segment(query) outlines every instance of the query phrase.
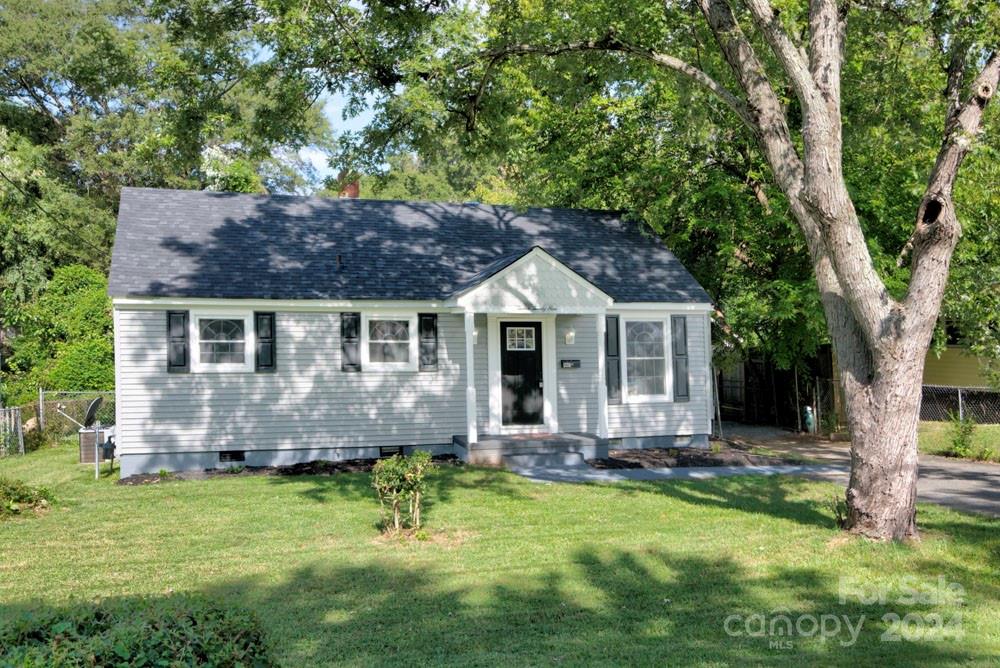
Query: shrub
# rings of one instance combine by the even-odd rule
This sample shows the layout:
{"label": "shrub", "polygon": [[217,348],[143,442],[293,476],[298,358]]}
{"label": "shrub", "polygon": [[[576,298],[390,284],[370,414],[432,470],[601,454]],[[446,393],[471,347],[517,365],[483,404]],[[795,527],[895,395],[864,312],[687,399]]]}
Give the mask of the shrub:
{"label": "shrub", "polygon": [[382,513],[383,529],[390,533],[398,533],[403,527],[402,509],[403,503],[408,501],[409,527],[416,530],[421,526],[421,509],[426,487],[426,473],[431,464],[432,458],[428,452],[417,450],[408,457],[397,455],[377,461],[373,469],[372,483],[378,496]]}
{"label": "shrub", "polygon": [[0,477],[0,517],[16,514],[26,510],[46,507],[52,502],[53,498],[50,492],[45,487],[33,487],[19,480]]}
{"label": "shrub", "polygon": [[976,424],[970,416],[960,417],[953,412],[949,413],[950,423],[950,445],[947,453],[956,457],[969,458],[973,456],[973,437],[975,432]]}
{"label": "shrub", "polygon": [[0,665],[37,666],[59,665],[63,666],[162,665],[271,666],[275,663],[258,618],[250,611],[222,606],[197,597],[175,596],[164,599],[142,599],[107,601],[64,608],[30,612],[0,626]]}

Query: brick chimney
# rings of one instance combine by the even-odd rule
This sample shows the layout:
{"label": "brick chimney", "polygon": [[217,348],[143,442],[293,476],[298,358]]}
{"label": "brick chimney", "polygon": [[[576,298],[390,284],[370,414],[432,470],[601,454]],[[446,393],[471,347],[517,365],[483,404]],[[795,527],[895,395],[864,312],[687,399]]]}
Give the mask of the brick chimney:
{"label": "brick chimney", "polygon": [[338,175],[338,183],[341,185],[337,196],[342,199],[346,198],[355,199],[360,198],[360,180],[356,177],[349,181],[346,181],[347,175],[343,170]]}

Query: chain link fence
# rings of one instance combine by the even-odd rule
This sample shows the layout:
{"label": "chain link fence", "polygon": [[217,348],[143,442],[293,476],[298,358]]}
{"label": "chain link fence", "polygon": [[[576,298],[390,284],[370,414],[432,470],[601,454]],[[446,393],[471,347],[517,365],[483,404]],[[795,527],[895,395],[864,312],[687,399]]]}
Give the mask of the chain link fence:
{"label": "chain link fence", "polygon": [[43,443],[51,443],[63,438],[76,435],[81,427],[73,421],[83,423],[89,403],[99,396],[104,399],[96,417],[103,425],[115,425],[115,391],[57,391],[40,389],[37,401],[20,407],[24,432],[34,448]]}
{"label": "chain link fence", "polygon": [[1000,424],[1000,391],[984,388],[923,385],[920,420],[933,421],[947,421],[953,416],[963,419],[969,418],[980,424]]}

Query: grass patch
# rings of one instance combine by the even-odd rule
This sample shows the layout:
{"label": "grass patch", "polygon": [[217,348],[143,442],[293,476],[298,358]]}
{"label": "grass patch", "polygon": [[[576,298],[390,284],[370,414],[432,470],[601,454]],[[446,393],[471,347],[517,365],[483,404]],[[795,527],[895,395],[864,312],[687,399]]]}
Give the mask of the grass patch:
{"label": "grass patch", "polygon": [[[934,422],[926,421],[920,423],[918,429],[918,448],[921,453],[934,455],[951,456],[952,438],[952,428],[950,422]],[[985,461],[1000,462],[1000,425],[977,424],[972,435],[972,451],[977,452],[983,451],[987,454]]]}
{"label": "grass patch", "polygon": [[[14,516],[0,530],[0,624],[29,610],[55,610],[97,596],[167,601],[176,594],[192,595],[256,613],[281,664],[520,665],[532,664],[745,665],[809,662],[830,666],[988,664],[1000,646],[1000,521],[920,504],[924,541],[918,544],[877,544],[846,538],[836,530],[830,500],[838,491],[834,485],[788,477],[741,477],[699,482],[632,483],[612,485],[538,485],[502,471],[442,466],[429,475],[425,519],[429,540],[379,540],[378,509],[366,472],[321,476],[231,476],[167,485],[121,486],[105,473],[94,482],[91,469],[76,465],[71,444],[0,462],[0,473],[54,489],[58,500],[49,513],[31,520]],[[769,637],[727,635],[724,625],[729,615],[773,615],[777,610],[791,616],[832,614],[866,619],[856,643],[846,646],[846,630],[835,641],[796,635],[789,646],[771,646]],[[891,613],[961,615],[962,640],[882,642]],[[936,585],[940,576],[965,588],[964,601],[900,604],[908,585]],[[847,578],[851,591],[886,592],[885,601],[866,604],[851,595],[841,604],[841,578]]]}

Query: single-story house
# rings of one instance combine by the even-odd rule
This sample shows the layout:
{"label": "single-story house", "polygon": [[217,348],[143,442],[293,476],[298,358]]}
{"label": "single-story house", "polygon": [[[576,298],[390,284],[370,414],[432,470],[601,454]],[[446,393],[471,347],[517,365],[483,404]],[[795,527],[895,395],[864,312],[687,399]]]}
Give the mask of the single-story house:
{"label": "single-story house", "polygon": [[472,461],[497,463],[505,452],[577,443],[621,447],[706,444],[711,425],[709,296],[663,244],[608,212],[549,208],[523,209],[483,205],[336,199],[126,188],[122,195],[109,284],[115,327],[117,443],[122,475],[156,471],[266,465],[379,456],[398,448],[420,447]]}

